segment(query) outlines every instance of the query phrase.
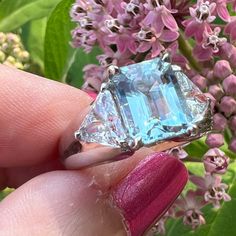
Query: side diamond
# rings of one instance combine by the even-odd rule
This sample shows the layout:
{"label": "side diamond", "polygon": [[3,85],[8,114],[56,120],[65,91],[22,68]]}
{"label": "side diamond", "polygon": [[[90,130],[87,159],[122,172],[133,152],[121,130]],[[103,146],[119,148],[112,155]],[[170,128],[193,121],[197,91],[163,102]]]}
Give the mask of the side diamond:
{"label": "side diamond", "polygon": [[99,94],[96,100],[92,106],[90,111],[83,122],[78,132],[79,133],[79,137],[81,141],[90,142],[94,142],[109,146],[116,147],[120,147],[120,143],[124,142],[127,138],[127,137],[121,122],[120,117],[116,109],[116,106],[111,94],[108,90],[105,90]]}

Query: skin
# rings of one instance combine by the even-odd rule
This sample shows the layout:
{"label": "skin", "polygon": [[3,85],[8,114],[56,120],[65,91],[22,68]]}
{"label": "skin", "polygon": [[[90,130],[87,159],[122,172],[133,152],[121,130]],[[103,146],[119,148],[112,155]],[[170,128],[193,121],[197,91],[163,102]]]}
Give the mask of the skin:
{"label": "skin", "polygon": [[[109,191],[136,166],[139,161],[152,152],[150,149],[143,149],[130,158],[126,160],[80,171],[66,171],[59,161],[58,146],[61,136],[71,121],[88,108],[91,98],[83,92],[77,89],[33,75],[12,69],[1,65],[0,70],[0,176],[0,189],[7,187],[18,188],[0,203],[0,211],[2,216],[0,222],[0,234],[5,236],[12,235],[68,235],[126,235],[120,216],[110,203],[109,198]],[[79,119],[82,121],[84,115],[80,115]]]}

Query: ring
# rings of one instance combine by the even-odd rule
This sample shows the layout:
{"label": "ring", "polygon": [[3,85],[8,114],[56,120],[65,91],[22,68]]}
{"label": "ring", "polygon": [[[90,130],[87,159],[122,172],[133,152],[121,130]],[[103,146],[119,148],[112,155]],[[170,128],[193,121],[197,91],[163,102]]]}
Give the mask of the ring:
{"label": "ring", "polygon": [[142,147],[151,147],[158,151],[162,151],[185,144],[202,136],[212,129],[212,116],[210,106],[210,100],[191,81],[182,71],[180,67],[176,65],[172,65],[168,60],[168,54],[161,57],[122,67],[111,65],[107,70],[107,80],[102,85],[100,92],[95,100],[91,105],[90,109],[80,126],[76,121],[67,130],[61,141],[60,151],[63,162],[68,169],[78,169],[119,160],[126,158]]}

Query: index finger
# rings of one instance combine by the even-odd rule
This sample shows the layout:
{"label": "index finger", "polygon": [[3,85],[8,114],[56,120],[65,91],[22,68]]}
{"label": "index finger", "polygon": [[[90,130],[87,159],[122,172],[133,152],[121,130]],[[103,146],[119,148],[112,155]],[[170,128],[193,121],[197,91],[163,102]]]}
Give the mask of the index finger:
{"label": "index finger", "polygon": [[54,158],[58,156],[58,143],[61,135],[71,120],[78,116],[82,118],[81,111],[87,107],[91,102],[91,98],[84,92],[69,86],[31,74],[0,65],[0,154],[0,167],[10,167],[32,165],[44,162],[50,158]]}

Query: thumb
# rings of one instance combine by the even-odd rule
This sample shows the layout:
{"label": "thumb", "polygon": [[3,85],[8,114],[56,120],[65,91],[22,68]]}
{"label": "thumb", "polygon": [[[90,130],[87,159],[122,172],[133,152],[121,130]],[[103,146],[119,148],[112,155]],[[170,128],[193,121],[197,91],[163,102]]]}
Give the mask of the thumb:
{"label": "thumb", "polygon": [[96,178],[91,179],[84,171],[60,171],[48,173],[37,177],[28,182],[15,191],[0,204],[0,211],[4,216],[0,222],[0,235],[58,235],[85,235],[89,236],[96,235],[100,236],[121,235],[135,235],[133,236],[143,235],[148,228],[154,223],[154,221],[161,217],[181,192],[187,180],[187,172],[183,164],[177,160],[162,153],[163,154],[152,154],[142,161],[128,174],[118,181],[114,180],[109,188],[100,185],[96,183]]}

